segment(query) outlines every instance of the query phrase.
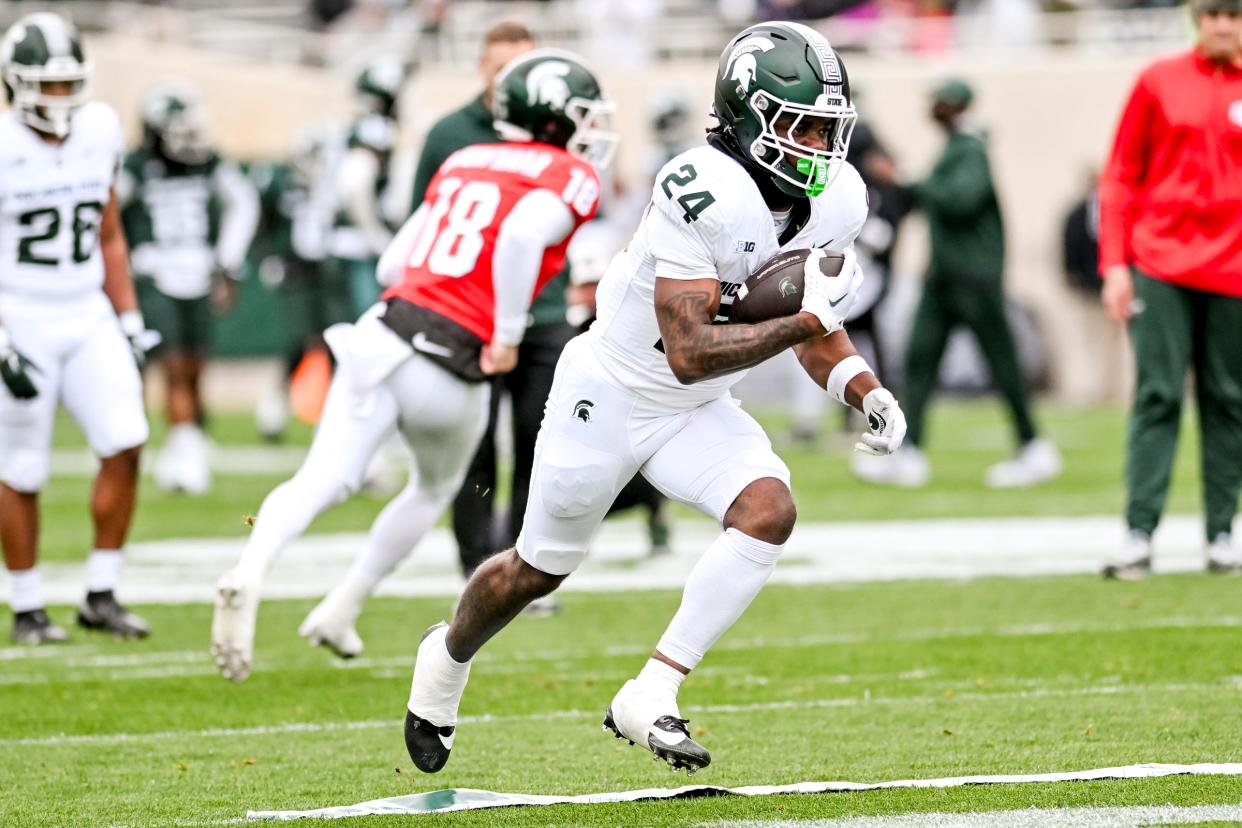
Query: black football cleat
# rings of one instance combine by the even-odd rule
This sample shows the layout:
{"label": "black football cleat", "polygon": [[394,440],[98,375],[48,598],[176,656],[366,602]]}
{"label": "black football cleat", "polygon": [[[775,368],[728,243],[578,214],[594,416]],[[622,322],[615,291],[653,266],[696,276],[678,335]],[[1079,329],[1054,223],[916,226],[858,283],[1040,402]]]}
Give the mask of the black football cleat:
{"label": "black football cleat", "polygon": [[20,645],[35,646],[47,643],[62,643],[68,641],[68,636],[65,630],[50,620],[43,608],[15,613],[11,635],[12,642]]}
{"label": "black football cleat", "polygon": [[132,612],[119,603],[111,590],[96,592],[89,592],[77,612],[77,622],[82,628],[106,632],[119,639],[135,639],[147,637],[150,633],[149,626],[143,618]]}
{"label": "black football cleat", "polygon": [[667,762],[675,773],[685,768],[688,776],[711,763],[710,752],[691,737],[687,719],[663,711],[673,705],[655,699],[643,692],[632,679],[619,692],[608,709],[603,722],[603,728],[613,733],[616,737],[650,750],[655,760]]}
{"label": "black football cleat", "polygon": [[439,726],[407,710],[404,725],[404,733],[407,750],[416,767],[426,773],[435,773],[441,770],[447,763],[455,736],[455,726]]}

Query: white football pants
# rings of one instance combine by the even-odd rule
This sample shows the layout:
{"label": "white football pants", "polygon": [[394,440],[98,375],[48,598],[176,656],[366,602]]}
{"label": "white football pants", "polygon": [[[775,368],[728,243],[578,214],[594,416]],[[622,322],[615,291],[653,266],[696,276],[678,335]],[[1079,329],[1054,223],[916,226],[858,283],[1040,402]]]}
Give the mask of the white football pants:
{"label": "white football pants", "polygon": [[489,384],[465,382],[415,352],[374,318],[365,316],[347,332],[347,343],[338,336],[331,341],[339,363],[308,455],[293,478],[274,489],[262,503],[238,568],[243,577],[258,580],[290,541],[301,535],[318,514],[358,492],[371,457],[395,428],[411,454],[410,482],[385,508],[372,527],[365,556],[372,586],[410,552],[455,496],[486,425]]}

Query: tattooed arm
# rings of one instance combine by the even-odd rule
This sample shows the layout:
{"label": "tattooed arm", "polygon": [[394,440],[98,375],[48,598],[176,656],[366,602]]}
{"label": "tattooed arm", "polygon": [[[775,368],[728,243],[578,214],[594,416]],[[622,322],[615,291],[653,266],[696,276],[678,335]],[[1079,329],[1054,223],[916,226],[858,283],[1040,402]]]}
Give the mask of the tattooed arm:
{"label": "tattooed arm", "polygon": [[[794,346],[794,350],[803,368],[821,389],[825,387],[832,369],[843,360],[858,353],[844,330],[839,330],[827,336],[802,343]],[[873,372],[865,371],[854,376],[845,387],[845,399],[849,405],[861,411],[863,397],[882,385]]]}
{"label": "tattooed arm", "polygon": [[805,312],[756,324],[712,325],[719,304],[719,283],[714,279],[681,280],[657,277],[654,300],[659,327],[669,365],[678,380],[687,385],[717,377],[753,366],[796,344],[824,335],[824,328],[816,317]]}

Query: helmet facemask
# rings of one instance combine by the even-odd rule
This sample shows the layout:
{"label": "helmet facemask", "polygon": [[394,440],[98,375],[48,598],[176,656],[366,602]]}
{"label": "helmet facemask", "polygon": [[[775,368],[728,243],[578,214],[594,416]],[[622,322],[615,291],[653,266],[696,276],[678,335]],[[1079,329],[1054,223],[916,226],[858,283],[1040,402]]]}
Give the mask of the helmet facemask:
{"label": "helmet facemask", "polygon": [[[802,197],[816,197],[823,193],[839,173],[846,158],[850,140],[857,118],[856,111],[844,96],[821,95],[814,105],[806,105],[778,98],[761,89],[746,99],[746,103],[762,126],[758,136],[745,149],[756,163],[773,173],[773,183],[787,194]],[[823,149],[803,143],[793,136],[804,131],[824,127],[828,127]]]}
{"label": "helmet facemask", "polygon": [[[89,99],[90,64],[71,57],[54,57],[42,65],[25,65],[11,62],[6,69],[4,80],[13,106],[24,123],[41,132],[63,139],[69,134],[73,116]],[[70,84],[69,94],[47,94],[43,85],[57,82]]]}
{"label": "helmet facemask", "polygon": [[212,150],[204,112],[196,105],[192,105],[184,109],[169,113],[166,120],[159,130],[160,147],[164,155],[170,160],[186,166],[193,166],[205,163],[210,159]]}
{"label": "helmet facemask", "polygon": [[615,154],[620,136],[613,128],[613,119],[616,109],[615,105],[609,100],[574,97],[568,101],[565,108],[566,115],[574,122],[576,128],[565,146],[568,151],[586,161],[602,172],[610,166]]}

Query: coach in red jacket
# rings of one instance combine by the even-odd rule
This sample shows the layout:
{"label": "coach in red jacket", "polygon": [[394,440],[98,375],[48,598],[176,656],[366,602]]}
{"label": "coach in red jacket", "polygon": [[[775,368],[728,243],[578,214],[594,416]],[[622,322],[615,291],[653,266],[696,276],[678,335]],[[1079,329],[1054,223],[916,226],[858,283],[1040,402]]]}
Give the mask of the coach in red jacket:
{"label": "coach in red jacket", "polygon": [[1122,114],[1109,164],[1101,181],[1100,268],[1105,277],[1102,298],[1112,317],[1129,323],[1136,356],[1137,383],[1127,445],[1128,537],[1118,556],[1104,568],[1104,576],[1136,580],[1151,571],[1151,537],[1166,501],[1188,367],[1193,367],[1203,450],[1203,478],[1209,570],[1223,572],[1242,570],[1242,556],[1231,546],[1230,533],[1242,482],[1242,0],[1194,0],[1198,39],[1193,51],[1154,62],[1141,73]]}

